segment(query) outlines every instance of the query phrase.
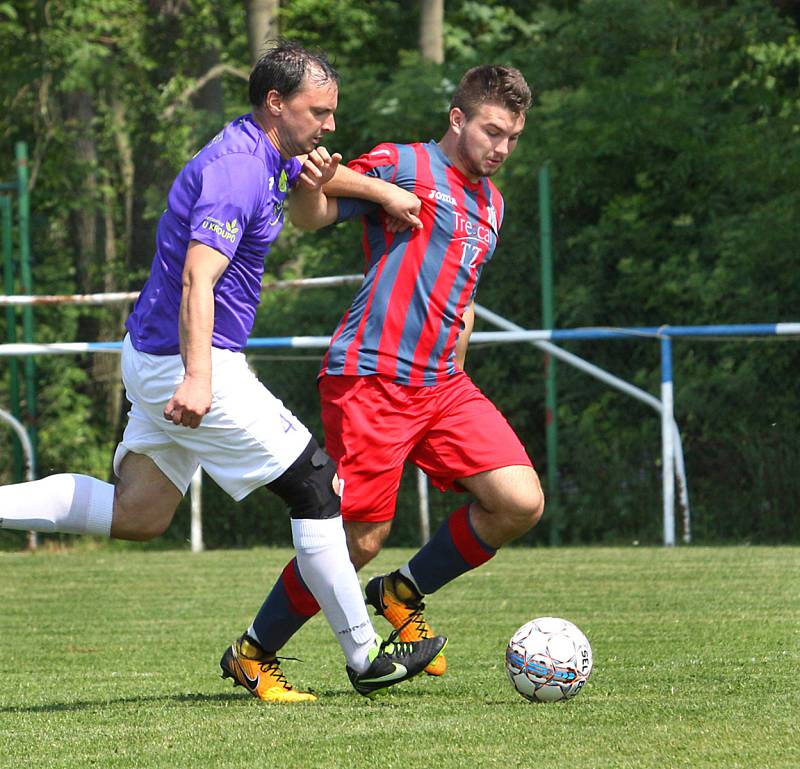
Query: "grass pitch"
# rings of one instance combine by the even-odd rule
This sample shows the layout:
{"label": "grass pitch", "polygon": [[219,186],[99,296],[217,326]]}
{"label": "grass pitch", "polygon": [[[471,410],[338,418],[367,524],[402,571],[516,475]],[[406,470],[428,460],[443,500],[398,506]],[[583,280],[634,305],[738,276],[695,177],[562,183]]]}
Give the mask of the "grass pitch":
{"label": "grass pitch", "polygon": [[[433,769],[546,769],[797,768],[800,764],[800,548],[503,549],[493,561],[430,597],[427,615],[435,628],[449,636],[447,675],[440,679],[417,677],[376,702],[363,699],[350,688],[338,647],[322,618],[314,618],[284,651],[305,661],[283,664],[290,680],[321,695],[319,703],[264,705],[217,676],[220,653],[247,625],[291,551],[275,549],[191,553],[180,551],[89,549],[80,546],[69,552],[0,553],[0,768],[12,769],[277,767],[281,769],[429,767]],[[569,703],[526,703],[512,689],[503,670],[504,644],[518,626],[539,615],[564,616],[587,633],[594,650],[595,670],[583,692]],[[387,550],[361,574],[363,579],[401,564],[412,551]],[[375,628],[386,633],[386,623],[378,617]]]}

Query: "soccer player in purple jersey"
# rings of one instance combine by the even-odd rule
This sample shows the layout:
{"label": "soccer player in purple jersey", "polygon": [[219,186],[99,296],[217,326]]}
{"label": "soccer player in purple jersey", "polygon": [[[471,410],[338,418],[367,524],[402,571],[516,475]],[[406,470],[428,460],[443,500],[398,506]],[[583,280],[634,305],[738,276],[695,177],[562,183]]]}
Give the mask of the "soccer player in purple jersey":
{"label": "soccer player in purple jersey", "polygon": [[[544,501],[539,479],[519,439],[505,419],[462,370],[473,319],[473,302],[480,275],[495,249],[503,216],[503,198],[489,179],[515,150],[532,97],[522,73],[510,67],[485,66],[467,71],[454,94],[449,115],[449,127],[441,141],[407,145],[382,144],[350,164],[353,169],[412,191],[421,199],[420,227],[403,231],[372,203],[333,196],[348,194],[335,179],[324,188],[326,203],[308,220],[298,210],[292,220],[310,229],[360,214],[364,220],[365,280],[334,334],[319,376],[326,444],[343,485],[342,508],[351,559],[359,569],[376,556],[390,532],[403,465],[407,459],[425,471],[439,489],[467,490],[475,500],[455,510],[427,544],[397,571],[371,579],[366,586],[367,601],[409,640],[434,636],[423,615],[423,597],[493,557],[498,548],[528,531],[542,516]],[[289,563],[253,622],[263,645],[278,651],[318,608],[294,561]],[[446,660],[442,654],[425,669],[434,676],[445,673]]]}
{"label": "soccer player in purple jersey", "polygon": [[[251,72],[249,88],[253,112],[233,120],[188,163],[175,180],[157,230],[156,251],[149,277],[128,320],[122,355],[123,379],[132,410],[114,458],[116,485],[83,475],[59,474],[37,481],[0,488],[0,527],[104,535],[135,540],[151,539],[165,531],[199,464],[236,501],[263,485],[279,495],[289,507],[298,574],[322,609],[343,650],[352,685],[367,696],[421,672],[444,648],[444,637],[415,643],[380,641],[372,626],[348,552],[342,522],[335,465],[297,418],[249,370],[243,352],[259,301],[265,255],[282,228],[288,190],[297,184],[293,202],[300,215],[311,215],[326,201],[320,187],[336,175],[345,190],[370,196],[405,221],[416,222],[417,198],[402,190],[345,170],[319,143],[324,134],[334,130],[339,77],[324,56],[282,41],[263,56]],[[288,683],[274,654],[266,654],[253,626],[223,653],[221,671],[260,699],[285,702],[317,699],[313,694],[295,690]]]}

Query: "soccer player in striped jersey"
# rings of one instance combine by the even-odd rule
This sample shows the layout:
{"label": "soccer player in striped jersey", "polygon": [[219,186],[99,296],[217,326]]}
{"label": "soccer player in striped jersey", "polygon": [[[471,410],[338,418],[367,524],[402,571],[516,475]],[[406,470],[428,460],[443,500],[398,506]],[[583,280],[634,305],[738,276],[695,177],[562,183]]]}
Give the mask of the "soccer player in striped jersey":
{"label": "soccer player in striped jersey", "polygon": [[[311,229],[355,216],[364,218],[365,280],[338,326],[322,365],[319,383],[327,450],[334,459],[343,485],[342,508],[351,560],[359,569],[375,557],[390,532],[404,461],[409,460],[425,471],[439,489],[468,491],[474,500],[456,509],[426,545],[396,571],[369,580],[366,600],[409,640],[434,636],[422,613],[424,596],[491,559],[499,547],[529,531],[542,516],[544,501],[538,477],[522,445],[507,421],[462,369],[473,318],[472,306],[481,273],[495,251],[504,212],[503,198],[489,178],[502,166],[519,142],[532,94],[520,71],[506,66],[481,66],[466,72],[452,99],[448,128],[441,141],[406,145],[384,143],[349,164],[356,172],[401,186],[419,196],[421,226],[405,230],[372,203],[334,196],[343,192],[333,177],[314,216],[292,216],[298,225]],[[258,614],[252,628],[265,648],[277,652],[318,608],[294,560],[288,564]],[[442,675],[447,664],[441,655],[426,668],[429,674]]]}

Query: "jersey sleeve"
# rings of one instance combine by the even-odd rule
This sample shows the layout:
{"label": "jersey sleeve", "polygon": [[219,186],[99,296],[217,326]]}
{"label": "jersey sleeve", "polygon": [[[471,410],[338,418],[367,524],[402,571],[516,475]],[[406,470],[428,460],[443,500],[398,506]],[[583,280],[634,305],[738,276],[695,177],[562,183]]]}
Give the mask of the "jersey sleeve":
{"label": "jersey sleeve", "polygon": [[250,155],[232,153],[218,158],[204,167],[200,173],[200,193],[192,209],[190,219],[190,238],[203,243],[233,259],[247,225],[259,210],[265,173],[262,161]]}
{"label": "jersey sleeve", "polygon": [[296,157],[292,157],[288,162],[287,171],[287,180],[289,188],[294,187],[302,170],[302,166],[300,162]]}
{"label": "jersey sleeve", "polygon": [[[349,162],[348,167],[361,174],[375,177],[391,183],[396,177],[398,154],[396,145],[389,143],[381,143],[369,152]],[[337,223],[346,220],[369,214],[380,207],[377,203],[361,199],[342,197],[337,199],[338,206]]]}
{"label": "jersey sleeve", "polygon": [[340,197],[335,199],[337,200],[337,215],[336,224],[344,221],[368,214],[376,210],[380,207],[376,202],[355,198]]}
{"label": "jersey sleeve", "polygon": [[398,154],[397,145],[389,143],[381,143],[369,152],[349,162],[347,166],[359,173],[376,177],[388,182],[393,182],[397,172]]}

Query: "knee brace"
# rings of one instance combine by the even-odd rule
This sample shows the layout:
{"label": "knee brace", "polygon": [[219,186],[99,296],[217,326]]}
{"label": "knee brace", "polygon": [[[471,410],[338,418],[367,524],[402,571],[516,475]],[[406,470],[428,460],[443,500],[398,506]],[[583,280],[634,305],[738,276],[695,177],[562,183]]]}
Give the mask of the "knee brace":
{"label": "knee brace", "polygon": [[291,519],[329,519],[340,515],[340,499],[334,491],[332,483],[336,470],[335,464],[313,437],[297,460],[276,480],[267,484],[267,488],[274,492],[286,502],[289,507]]}

